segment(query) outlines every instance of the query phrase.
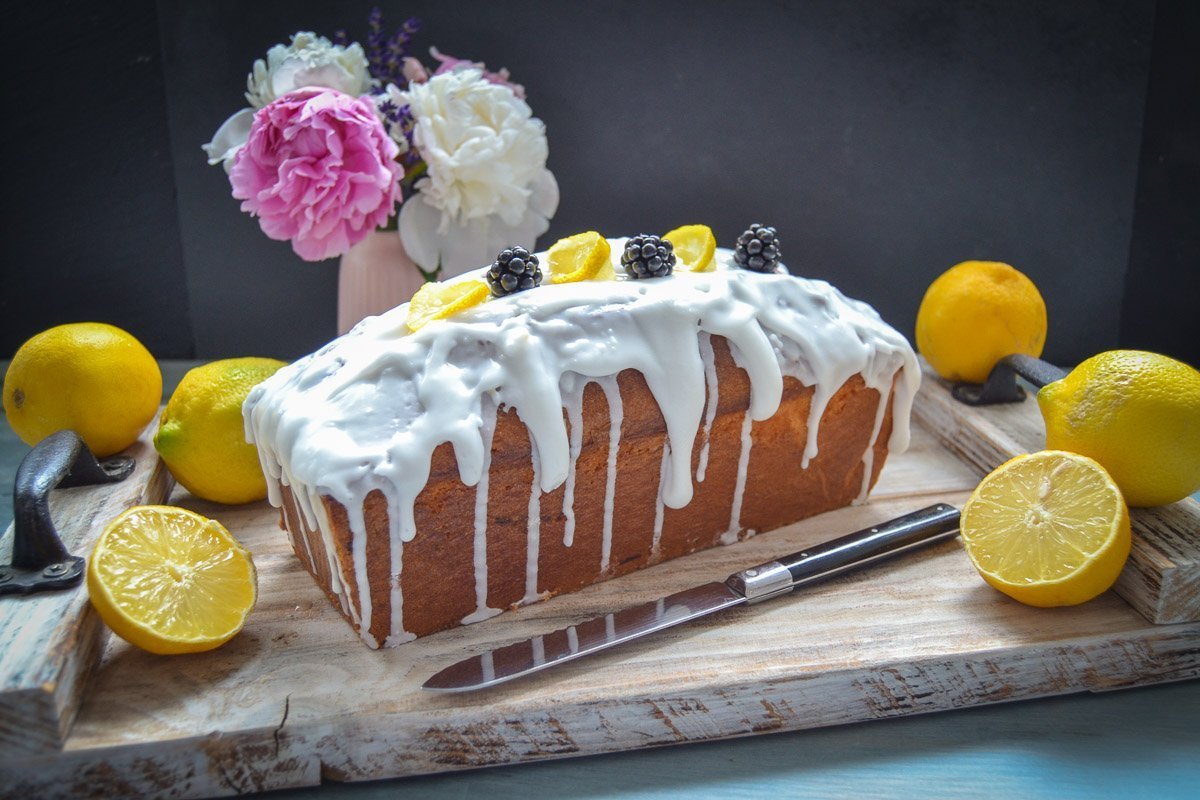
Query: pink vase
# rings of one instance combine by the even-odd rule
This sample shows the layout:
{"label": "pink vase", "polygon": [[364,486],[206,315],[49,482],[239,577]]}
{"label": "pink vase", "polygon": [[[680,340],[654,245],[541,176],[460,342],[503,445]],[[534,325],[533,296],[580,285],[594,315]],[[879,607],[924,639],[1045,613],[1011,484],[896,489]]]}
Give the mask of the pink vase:
{"label": "pink vase", "polygon": [[374,231],[341,256],[339,272],[337,325],[339,335],[344,334],[365,317],[382,313],[408,300],[426,281],[418,267],[408,256],[396,231]]}

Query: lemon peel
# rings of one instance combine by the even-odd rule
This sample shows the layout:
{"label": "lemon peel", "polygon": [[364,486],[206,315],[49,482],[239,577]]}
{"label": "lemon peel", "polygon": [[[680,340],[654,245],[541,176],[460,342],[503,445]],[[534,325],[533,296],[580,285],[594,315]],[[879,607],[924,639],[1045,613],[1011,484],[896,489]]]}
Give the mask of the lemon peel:
{"label": "lemon peel", "polygon": [[662,237],[671,242],[677,259],[676,272],[710,272],[716,269],[715,257],[716,239],[710,227],[702,224],[693,224],[675,228]]}
{"label": "lemon peel", "polygon": [[154,357],[134,336],[119,328],[103,323],[88,322],[59,325],[32,336],[17,350],[4,377],[3,404],[7,419],[16,434],[31,447],[57,430],[70,429],[76,431],[95,455],[101,458],[119,452],[133,443],[157,413],[162,397],[162,376]]}
{"label": "lemon peel", "polygon": [[1128,350],[1103,351],[1081,363],[1065,377],[1042,388],[1036,396],[1047,428],[1047,447],[1075,452],[1096,460],[1113,476],[1129,505],[1137,507],[1162,505],[1180,500],[1200,489],[1200,372],[1184,363],[1157,353]]}
{"label": "lemon peel", "polygon": [[409,331],[416,331],[433,321],[450,317],[486,301],[490,294],[490,289],[485,282],[477,280],[463,280],[450,283],[434,282],[424,284],[415,294],[409,303],[406,321]]}
{"label": "lemon peel", "polygon": [[548,249],[546,257],[552,285],[590,280],[611,280],[616,276],[611,264],[611,248],[609,242],[602,235],[595,231],[585,231],[559,240]]}
{"label": "lemon peel", "polygon": [[928,288],[919,307],[915,330],[917,348],[939,375],[947,380],[983,383],[994,365],[1004,356],[1012,354],[1040,356],[1046,340],[1047,316],[1045,304],[1037,288],[1029,278],[1008,264],[985,261],[966,261],[955,266],[938,277]]}
{"label": "lemon peel", "polygon": [[256,448],[246,441],[242,406],[251,389],[284,366],[285,362],[268,358],[247,357],[214,361],[195,368],[186,373],[166,405],[154,437],[154,447],[176,480],[195,496],[218,503],[239,504],[263,500],[267,495],[267,488]]}

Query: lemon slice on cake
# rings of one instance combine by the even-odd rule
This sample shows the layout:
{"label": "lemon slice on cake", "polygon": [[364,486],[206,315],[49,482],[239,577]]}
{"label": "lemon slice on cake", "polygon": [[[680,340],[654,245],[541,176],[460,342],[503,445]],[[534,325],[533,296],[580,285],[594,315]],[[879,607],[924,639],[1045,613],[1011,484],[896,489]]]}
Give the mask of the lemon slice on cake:
{"label": "lemon slice on cake", "polygon": [[716,265],[714,256],[716,247],[716,240],[710,226],[695,224],[678,227],[667,233],[663,238],[672,244],[677,261],[676,270],[682,272],[709,272],[715,270]]}
{"label": "lemon slice on cake", "polygon": [[1063,451],[1044,451],[1012,458],[983,479],[963,509],[961,527],[963,543],[976,569],[988,584],[1024,604],[1043,607],[1073,605],[1089,600],[1112,587],[1126,561],[1131,547],[1130,518],[1119,488],[1102,466],[1090,458]]}
{"label": "lemon slice on cake", "polygon": [[221,645],[240,631],[257,598],[256,571],[250,554],[220,523],[184,509],[165,506],[138,506],[119,515],[103,530],[88,561],[87,582],[92,604],[109,628],[128,642],[156,654],[176,654],[205,651]]}
{"label": "lemon slice on cake", "polygon": [[596,231],[588,231],[558,240],[547,252],[547,258],[551,283],[556,284],[569,283],[590,280],[612,280],[615,274],[611,264],[611,250],[608,241]]}
{"label": "lemon slice on cake", "polygon": [[485,281],[473,280],[464,280],[452,283],[432,282],[424,284],[415,294],[409,304],[406,325],[412,332],[435,320],[445,319],[471,307],[481,304],[488,298],[491,292]]}

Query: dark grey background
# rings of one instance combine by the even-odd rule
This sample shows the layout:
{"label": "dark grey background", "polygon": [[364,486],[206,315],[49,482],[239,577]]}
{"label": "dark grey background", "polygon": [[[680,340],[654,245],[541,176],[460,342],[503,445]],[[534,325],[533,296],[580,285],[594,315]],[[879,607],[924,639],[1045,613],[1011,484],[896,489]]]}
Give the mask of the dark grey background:
{"label": "dark grey background", "polygon": [[[1195,53],[1200,45],[1200,13],[1186,2],[938,2],[545,2],[381,3],[392,25],[413,14],[426,23],[418,45],[510,68],[549,130],[551,164],[563,191],[560,210],[543,242],[590,227],[617,235],[706,221],[727,244],[752,220],[778,225],[793,272],[829,279],[849,294],[867,300],[909,335],[923,288],[944,269],[968,257],[1007,260],[1035,279],[1051,313],[1047,357],[1066,364],[1116,344],[1156,349],[1200,363],[1196,307],[1200,163]],[[0,357],[10,355],[24,338],[56,322],[98,318],[131,329],[158,357],[298,356],[334,336],[337,261],[308,264],[265,236],[232,198],[224,172],[207,166],[199,146],[238,107],[250,63],[297,29],[364,36],[368,3],[288,2],[122,3],[45,2],[6,12],[20,77],[4,88],[9,118],[3,134],[4,285],[0,301]]]}

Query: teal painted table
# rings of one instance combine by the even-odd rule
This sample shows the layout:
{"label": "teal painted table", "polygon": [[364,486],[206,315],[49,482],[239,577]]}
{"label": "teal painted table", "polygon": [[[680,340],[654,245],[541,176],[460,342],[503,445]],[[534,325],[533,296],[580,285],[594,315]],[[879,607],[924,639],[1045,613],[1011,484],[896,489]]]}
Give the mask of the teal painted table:
{"label": "teal painted table", "polygon": [[[1200,798],[1200,680],[1184,683],[1103,694],[1077,695],[800,732],[426,777],[357,784],[328,784],[319,788],[273,793],[269,797],[292,798],[475,798],[617,798],[637,800],[684,797],[729,799],[770,797],[1075,798]],[[9,487],[26,448],[5,424],[0,427],[0,482]],[[166,391],[170,391],[189,364],[171,361],[163,364]],[[0,526],[11,521],[11,497],[5,492],[0,502]]]}

